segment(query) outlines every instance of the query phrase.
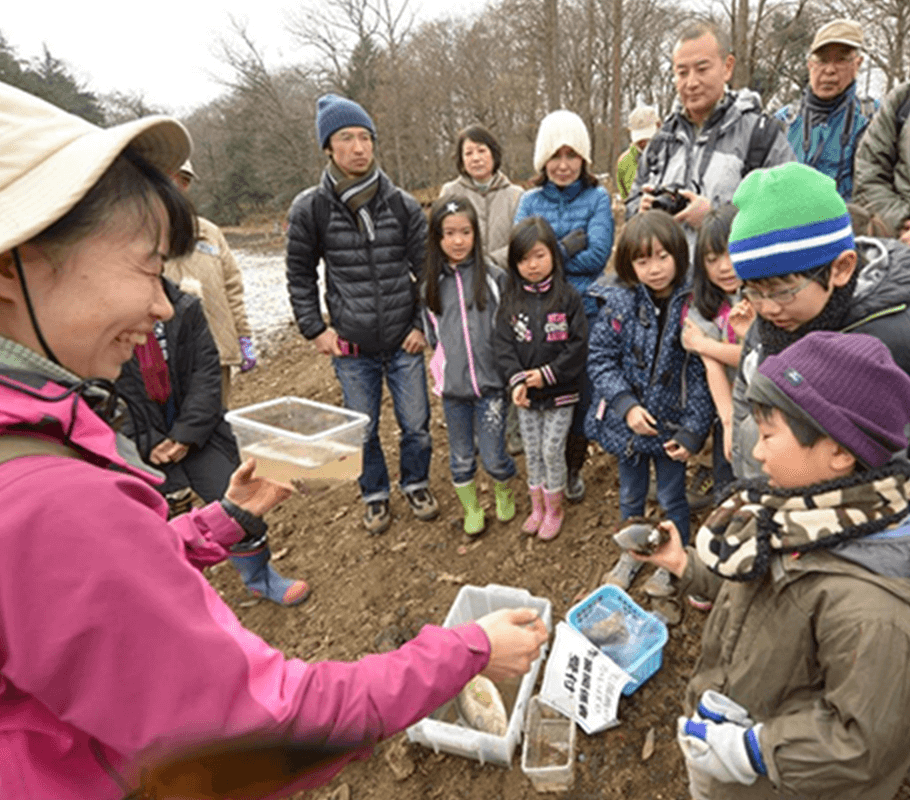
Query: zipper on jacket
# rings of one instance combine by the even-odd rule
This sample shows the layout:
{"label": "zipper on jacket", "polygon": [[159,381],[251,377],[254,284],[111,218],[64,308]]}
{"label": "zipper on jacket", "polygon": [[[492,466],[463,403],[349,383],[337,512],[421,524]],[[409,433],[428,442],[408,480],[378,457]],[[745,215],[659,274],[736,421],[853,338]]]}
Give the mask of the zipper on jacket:
{"label": "zipper on jacket", "polygon": [[[380,343],[384,345],[383,336],[385,329],[381,287],[377,267],[375,262],[374,243],[367,238],[367,245],[370,270],[374,286],[374,296],[377,318],[377,333],[380,334]],[[386,348],[380,347],[383,351]]]}
{"label": "zipper on jacket", "polygon": [[482,396],[478,385],[473,355],[467,315],[467,308],[464,299],[463,285],[460,273],[456,265],[452,265],[452,269],[456,281],[459,303],[459,307],[462,324],[463,334],[465,342],[469,373],[473,389],[477,398]]}

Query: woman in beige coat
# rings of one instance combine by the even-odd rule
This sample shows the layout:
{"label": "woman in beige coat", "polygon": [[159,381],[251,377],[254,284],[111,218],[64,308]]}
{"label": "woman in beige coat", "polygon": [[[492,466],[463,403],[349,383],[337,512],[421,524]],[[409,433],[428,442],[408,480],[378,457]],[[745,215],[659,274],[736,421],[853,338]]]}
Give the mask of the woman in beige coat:
{"label": "woman in beige coat", "polygon": [[500,267],[507,268],[507,247],[513,219],[523,190],[520,186],[513,184],[501,170],[502,151],[497,139],[485,128],[476,124],[463,129],[459,134],[456,147],[455,162],[460,175],[454,180],[443,185],[440,196],[450,195],[467,199],[471,202],[477,213],[484,252]]}

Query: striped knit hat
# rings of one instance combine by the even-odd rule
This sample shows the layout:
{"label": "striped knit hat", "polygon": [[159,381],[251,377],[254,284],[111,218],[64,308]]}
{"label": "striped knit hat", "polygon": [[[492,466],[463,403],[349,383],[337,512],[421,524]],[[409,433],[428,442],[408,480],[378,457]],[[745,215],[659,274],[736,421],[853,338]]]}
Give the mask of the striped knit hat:
{"label": "striped knit hat", "polygon": [[773,168],[754,170],[741,182],[732,199],[739,211],[732,223],[729,241],[729,251],[736,274],[743,280],[755,280],[808,271],[831,262],[844,251],[854,249],[854,238],[849,214],[833,179],[806,165],[791,162]]}

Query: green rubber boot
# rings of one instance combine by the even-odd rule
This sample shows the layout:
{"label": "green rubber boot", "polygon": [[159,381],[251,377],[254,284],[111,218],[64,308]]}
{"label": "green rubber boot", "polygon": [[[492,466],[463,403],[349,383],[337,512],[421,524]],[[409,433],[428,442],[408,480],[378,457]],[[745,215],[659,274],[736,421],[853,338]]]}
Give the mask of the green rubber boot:
{"label": "green rubber boot", "polygon": [[475,481],[469,483],[461,486],[455,486],[456,493],[460,500],[465,511],[464,530],[468,535],[475,536],[481,533],[485,528],[484,512],[478,502]]}
{"label": "green rubber boot", "polygon": [[495,482],[494,487],[496,514],[499,521],[506,522],[512,520],[515,516],[516,510],[513,493],[507,483]]}

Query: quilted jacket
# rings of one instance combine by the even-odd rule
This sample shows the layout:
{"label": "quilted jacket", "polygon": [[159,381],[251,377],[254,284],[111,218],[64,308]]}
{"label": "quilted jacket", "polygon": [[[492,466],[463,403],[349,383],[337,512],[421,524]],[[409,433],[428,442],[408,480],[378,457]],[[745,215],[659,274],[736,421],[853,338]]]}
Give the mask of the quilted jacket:
{"label": "quilted jacket", "polygon": [[[590,292],[602,300],[602,308],[591,331],[587,369],[592,385],[592,402],[585,418],[585,434],[595,440],[608,452],[630,458],[637,454],[664,454],[663,444],[672,438],[694,454],[700,450],[714,418],[715,412],[701,360],[683,349],[680,339],[682,309],[691,287],[685,285],[674,291],[667,306],[668,318],[660,339],[657,308],[643,283],[631,287],[618,284],[613,286],[594,286]],[[644,436],[634,433],[625,422],[626,413],[636,405],[642,405],[658,420],[658,436]]]}
{"label": "quilted jacket", "polygon": [[[339,335],[368,353],[395,351],[413,328],[423,329],[422,317],[418,307],[417,287],[423,271],[427,233],[426,219],[416,199],[397,188],[380,170],[378,191],[368,205],[375,227],[375,240],[371,241],[333,190],[328,175],[324,173],[322,183],[296,196],[290,211],[287,248],[287,276],[292,308],[300,331],[308,339],[314,339],[326,329],[320,310],[317,282],[317,267],[320,257],[325,261],[326,300],[332,325]],[[390,201],[391,195],[397,192],[409,217],[407,230],[403,230]],[[328,202],[326,230],[317,230],[318,213],[314,209],[315,202]]]}

